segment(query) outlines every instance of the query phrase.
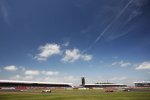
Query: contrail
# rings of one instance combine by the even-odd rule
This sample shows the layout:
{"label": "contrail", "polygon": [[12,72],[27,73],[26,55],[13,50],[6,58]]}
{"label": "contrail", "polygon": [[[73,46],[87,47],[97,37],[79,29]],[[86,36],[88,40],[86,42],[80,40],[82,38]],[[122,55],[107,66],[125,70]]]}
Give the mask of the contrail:
{"label": "contrail", "polygon": [[105,28],[99,35],[96,39],[87,49],[83,51],[83,53],[91,49],[101,38],[105,33],[112,25],[124,12],[128,7],[134,0],[130,0],[125,6],[118,14],[114,19],[113,21],[112,19],[112,22],[108,24]]}
{"label": "contrail", "polygon": [[1,1],[0,2],[0,13],[2,13],[2,16],[5,22],[8,24],[10,23],[9,20],[9,16],[7,6],[7,2],[6,2],[3,0]]}

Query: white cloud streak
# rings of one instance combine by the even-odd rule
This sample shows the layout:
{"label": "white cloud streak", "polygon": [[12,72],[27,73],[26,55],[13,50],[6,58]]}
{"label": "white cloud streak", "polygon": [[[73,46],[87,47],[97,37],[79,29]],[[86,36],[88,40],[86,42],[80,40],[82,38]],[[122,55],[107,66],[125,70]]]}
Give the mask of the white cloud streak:
{"label": "white cloud streak", "polygon": [[104,29],[95,40],[88,48],[89,49],[83,51],[85,52],[91,49],[102,37],[106,32],[113,24],[115,22],[117,21],[115,20],[119,20],[118,19],[124,12],[133,1],[134,0],[130,0],[124,7],[116,16]]}
{"label": "white cloud streak", "polygon": [[116,66],[125,67],[130,66],[132,64],[129,62],[120,61],[118,62],[114,62],[113,61],[112,66]]}
{"label": "white cloud streak", "polygon": [[9,16],[7,7],[6,2],[7,1],[2,0],[1,2],[0,0],[0,5],[1,13],[5,22],[8,24],[9,24]]}

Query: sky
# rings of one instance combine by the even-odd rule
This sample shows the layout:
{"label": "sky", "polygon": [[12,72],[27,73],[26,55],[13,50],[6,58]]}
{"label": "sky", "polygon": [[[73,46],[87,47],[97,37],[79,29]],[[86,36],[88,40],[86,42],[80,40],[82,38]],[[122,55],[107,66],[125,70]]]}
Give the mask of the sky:
{"label": "sky", "polygon": [[134,85],[133,82],[138,81],[150,81],[150,7],[150,0],[77,0],[0,0],[0,80],[13,80],[34,81],[57,82],[68,82],[77,85],[81,85],[81,77],[86,77],[86,83],[106,82],[121,83],[129,85]]}

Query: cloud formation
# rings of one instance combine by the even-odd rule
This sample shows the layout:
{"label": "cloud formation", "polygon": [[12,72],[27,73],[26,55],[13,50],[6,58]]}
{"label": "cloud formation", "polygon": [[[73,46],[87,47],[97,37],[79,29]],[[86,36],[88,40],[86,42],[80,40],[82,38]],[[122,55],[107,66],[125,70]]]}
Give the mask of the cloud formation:
{"label": "cloud formation", "polygon": [[16,71],[18,68],[15,66],[13,65],[8,66],[2,67],[5,69],[3,70],[10,71]]}
{"label": "cloud formation", "polygon": [[92,55],[86,54],[81,54],[79,50],[80,49],[73,48],[75,49],[70,50],[66,50],[64,56],[61,60],[61,61],[66,62],[74,62],[80,59],[86,61],[90,61],[92,59]]}
{"label": "cloud formation", "polygon": [[[10,73],[11,74],[8,74],[7,78],[4,79],[8,79],[15,80],[32,81],[38,81],[53,82],[74,82],[78,80],[73,76],[66,74],[66,73],[64,74],[57,71],[45,70],[31,69],[27,69],[24,67],[17,67],[18,66],[13,67],[7,66],[4,68],[8,70],[6,71],[10,71],[11,70],[12,72],[12,68],[14,71],[15,67],[17,70],[15,71],[15,75]],[[6,70],[1,70],[4,71]]]}
{"label": "cloud formation", "polygon": [[112,66],[116,66],[125,67],[130,66],[132,64],[129,62],[120,61],[118,62],[114,62],[113,61]]}
{"label": "cloud formation", "polygon": [[59,72],[51,71],[42,71],[40,72],[44,75],[51,76],[55,76],[59,74]]}
{"label": "cloud formation", "polygon": [[46,45],[42,46],[39,47],[39,49],[40,53],[35,56],[34,58],[41,61],[45,61],[50,57],[54,55],[56,55],[60,54],[60,45],[53,43],[52,44],[48,43]]}
{"label": "cloud formation", "polygon": [[81,55],[81,57],[84,61],[88,61],[92,60],[93,56],[88,54],[83,54],[85,55]]}
{"label": "cloud formation", "polygon": [[65,42],[67,43],[61,45],[61,46],[57,44],[53,43],[47,43],[46,45],[42,46],[39,47],[39,49],[40,53],[35,56],[34,59],[41,61],[45,61],[50,57],[54,55],[56,55],[63,56],[61,60],[63,62],[74,62],[80,59],[80,60],[87,61],[88,61],[92,60],[93,56],[89,54],[81,53],[79,49],[76,48],[72,49],[65,49],[61,50],[60,48],[67,47],[69,44],[69,42]]}
{"label": "cloud formation", "polygon": [[[32,80],[37,81],[53,81],[54,83],[55,79],[56,78],[61,79],[58,77],[63,76],[59,74],[61,73],[57,71],[45,70],[29,69],[28,69],[25,67],[18,67],[14,65],[10,65],[12,66],[7,66],[3,67],[3,70],[1,70],[2,72],[5,71],[15,71],[15,74],[17,75],[12,75],[11,73],[7,76],[8,77],[4,79],[8,79],[19,80],[34,81]],[[64,75],[63,77],[65,77]],[[58,79],[57,81],[59,81]],[[63,81],[62,79],[61,81]]]}
{"label": "cloud formation", "polygon": [[66,50],[65,53],[64,58],[63,56],[62,61],[67,62],[73,62],[79,59],[80,57],[80,53],[78,49],[75,49],[71,50]]}
{"label": "cloud formation", "polygon": [[144,62],[140,64],[134,69],[139,70],[150,70],[150,62]]}
{"label": "cloud formation", "polygon": [[55,71],[51,71],[47,70],[49,71],[41,70],[43,71],[37,70],[26,70],[25,68],[25,73],[24,71],[25,75],[35,76],[33,75],[44,75],[51,76],[55,76],[59,74],[60,73]]}
{"label": "cloud formation", "polygon": [[41,73],[37,70],[25,70],[25,75],[39,75]]}

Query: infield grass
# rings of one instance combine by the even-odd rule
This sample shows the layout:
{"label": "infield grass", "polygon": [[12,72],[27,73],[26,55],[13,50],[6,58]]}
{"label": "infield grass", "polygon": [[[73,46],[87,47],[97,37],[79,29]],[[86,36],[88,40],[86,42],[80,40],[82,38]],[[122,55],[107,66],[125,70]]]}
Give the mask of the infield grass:
{"label": "infield grass", "polygon": [[0,100],[150,100],[150,92],[120,92],[106,93],[101,90],[53,90],[52,93],[48,93],[32,92],[0,92]]}

